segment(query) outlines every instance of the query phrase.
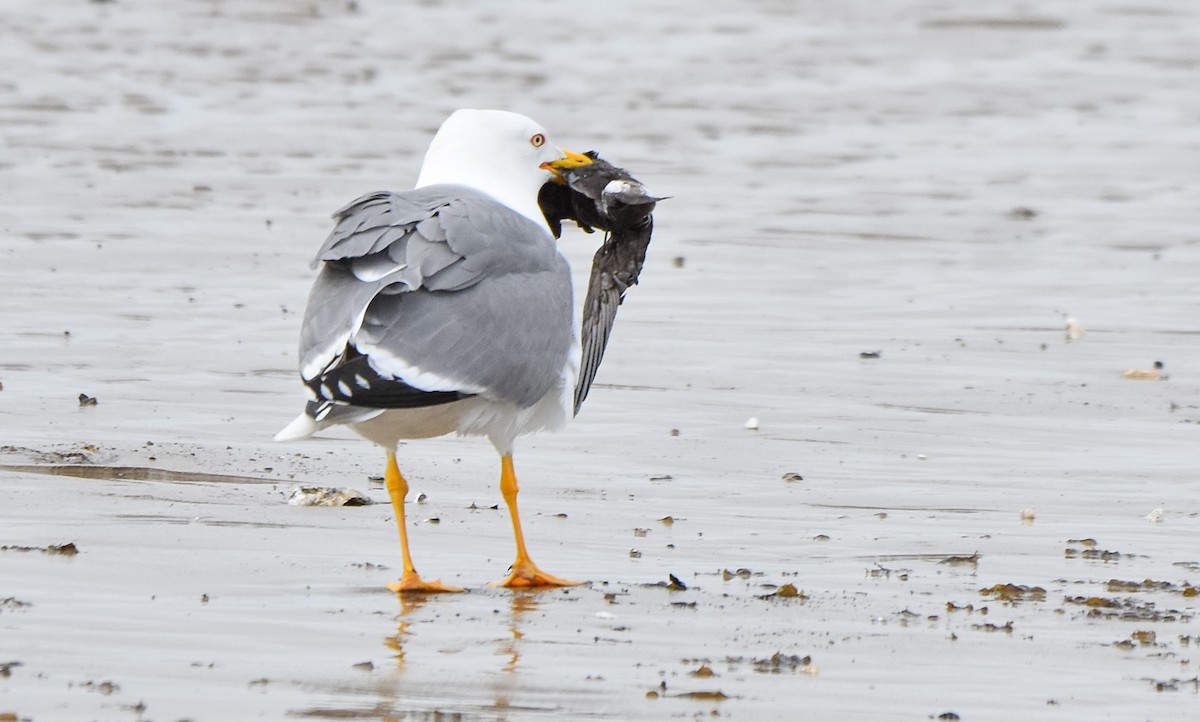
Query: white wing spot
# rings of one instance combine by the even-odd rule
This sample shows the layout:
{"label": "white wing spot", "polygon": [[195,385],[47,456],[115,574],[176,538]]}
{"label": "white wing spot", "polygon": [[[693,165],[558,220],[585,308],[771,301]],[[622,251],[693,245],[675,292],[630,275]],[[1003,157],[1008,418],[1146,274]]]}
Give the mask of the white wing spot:
{"label": "white wing spot", "polygon": [[617,194],[631,190],[634,187],[627,181],[618,179],[609,182],[602,191],[603,194]]}

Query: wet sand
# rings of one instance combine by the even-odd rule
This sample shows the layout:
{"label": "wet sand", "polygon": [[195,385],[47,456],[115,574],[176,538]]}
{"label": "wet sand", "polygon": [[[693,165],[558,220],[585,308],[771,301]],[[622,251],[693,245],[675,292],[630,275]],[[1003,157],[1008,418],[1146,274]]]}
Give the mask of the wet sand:
{"label": "wet sand", "polygon": [[[6,9],[0,52],[0,661],[0,720],[441,719],[1194,719],[1200,704],[1200,307],[1200,225],[1196,179],[1200,12],[1181,3],[992,5],[985,11],[945,2],[720,5],[677,2],[606,9],[525,2],[467,8],[432,2],[409,7],[359,3],[36,4]],[[510,108],[538,117],[568,149],[597,149],[665,196],[644,274],[622,309],[608,355],[581,416],[565,433],[522,439],[516,457],[527,536],[539,565],[591,585],[532,593],[490,589],[512,558],[494,453],[484,440],[439,439],[402,446],[402,467],[428,501],[411,507],[418,568],[470,592],[409,601],[385,590],[400,566],[379,451],[343,431],[289,446],[269,440],[301,407],[294,348],[315,252],[337,207],[369,190],[410,187],[429,136],[448,111],[465,106]],[[297,484],[355,487],[380,504],[309,509],[285,503]],[[576,232],[563,240],[581,285],[597,238]],[[1162,361],[1158,379],[1123,378]]]}

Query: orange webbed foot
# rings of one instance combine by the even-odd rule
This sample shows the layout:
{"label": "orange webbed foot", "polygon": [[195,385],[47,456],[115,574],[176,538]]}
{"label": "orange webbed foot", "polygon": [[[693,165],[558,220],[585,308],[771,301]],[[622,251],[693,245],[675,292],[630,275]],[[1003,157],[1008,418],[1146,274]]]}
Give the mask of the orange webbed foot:
{"label": "orange webbed foot", "polygon": [[564,587],[581,585],[587,583],[582,581],[573,581],[560,578],[542,571],[530,560],[514,562],[511,573],[504,579],[493,585],[499,587],[512,588]]}
{"label": "orange webbed foot", "polygon": [[402,574],[401,580],[387,584],[388,589],[398,594],[451,593],[465,592],[463,588],[444,585],[439,580],[425,581],[414,571],[407,571]]}

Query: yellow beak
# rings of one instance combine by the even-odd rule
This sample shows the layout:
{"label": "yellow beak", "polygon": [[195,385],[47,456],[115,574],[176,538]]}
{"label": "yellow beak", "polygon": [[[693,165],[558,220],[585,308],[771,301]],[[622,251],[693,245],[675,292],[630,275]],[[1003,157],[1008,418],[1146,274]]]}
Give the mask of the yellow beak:
{"label": "yellow beak", "polygon": [[554,174],[554,181],[561,183],[565,183],[561,171],[592,164],[593,160],[586,155],[562,149],[559,150],[563,153],[563,157],[557,160],[543,163],[539,166],[541,169],[549,171]]}

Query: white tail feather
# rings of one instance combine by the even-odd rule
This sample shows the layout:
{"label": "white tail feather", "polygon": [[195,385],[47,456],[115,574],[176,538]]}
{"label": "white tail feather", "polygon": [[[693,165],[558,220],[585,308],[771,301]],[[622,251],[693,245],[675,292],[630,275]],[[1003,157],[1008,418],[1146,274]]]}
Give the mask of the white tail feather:
{"label": "white tail feather", "polygon": [[303,413],[294,420],[274,436],[274,441],[278,442],[283,441],[291,441],[309,438],[318,430],[318,426],[314,419]]}

